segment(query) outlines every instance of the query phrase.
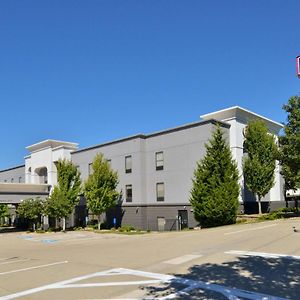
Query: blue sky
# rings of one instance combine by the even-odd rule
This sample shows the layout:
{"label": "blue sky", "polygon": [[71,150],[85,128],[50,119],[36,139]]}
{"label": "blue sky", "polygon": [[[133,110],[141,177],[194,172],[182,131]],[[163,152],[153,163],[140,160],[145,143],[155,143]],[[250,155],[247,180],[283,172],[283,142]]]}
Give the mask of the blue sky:
{"label": "blue sky", "polygon": [[281,108],[290,96],[300,94],[300,81],[295,74],[295,57],[300,54],[299,21],[300,1],[279,0],[238,0],[180,0],[120,0],[58,1],[2,0],[0,4],[0,73],[1,129],[0,168],[22,164],[26,146],[48,138],[77,142],[83,147],[138,133],[147,133],[199,120],[199,115],[235,105],[239,105],[280,122],[285,121],[285,115]]}

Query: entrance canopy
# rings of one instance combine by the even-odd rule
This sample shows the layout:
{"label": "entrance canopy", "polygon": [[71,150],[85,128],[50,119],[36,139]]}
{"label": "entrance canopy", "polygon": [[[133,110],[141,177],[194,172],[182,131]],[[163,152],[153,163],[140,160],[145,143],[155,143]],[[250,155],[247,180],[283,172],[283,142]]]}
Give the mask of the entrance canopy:
{"label": "entrance canopy", "polygon": [[51,187],[50,185],[46,184],[37,184],[15,183],[0,183],[0,203],[3,204],[18,204],[23,200],[29,198],[34,198],[38,197],[45,198],[49,195],[49,191]]}

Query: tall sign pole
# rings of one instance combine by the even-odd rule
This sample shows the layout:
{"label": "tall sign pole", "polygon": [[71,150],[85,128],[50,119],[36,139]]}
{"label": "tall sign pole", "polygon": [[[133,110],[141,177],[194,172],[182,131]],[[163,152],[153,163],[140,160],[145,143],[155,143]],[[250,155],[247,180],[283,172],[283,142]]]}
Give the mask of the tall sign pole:
{"label": "tall sign pole", "polygon": [[297,56],[296,59],[296,70],[298,78],[300,78],[300,56]]}

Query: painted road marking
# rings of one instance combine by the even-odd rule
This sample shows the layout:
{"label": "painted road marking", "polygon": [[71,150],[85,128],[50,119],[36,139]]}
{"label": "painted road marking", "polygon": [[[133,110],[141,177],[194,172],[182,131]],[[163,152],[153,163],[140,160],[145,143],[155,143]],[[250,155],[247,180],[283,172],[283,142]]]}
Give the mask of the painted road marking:
{"label": "painted road marking", "polygon": [[300,260],[300,256],[288,255],[282,254],[268,253],[260,252],[242,251],[235,250],[231,250],[226,252],[225,253],[225,254],[229,254],[247,256],[255,256],[267,258],[278,258],[293,259]]}
{"label": "painted road marking", "polygon": [[[13,270],[5,272],[1,272],[0,275],[4,275],[14,273],[30,270],[34,269],[43,268],[47,267],[61,264],[65,264],[69,262],[67,261],[60,261],[62,262],[58,262],[47,264],[36,266],[25,268]],[[1,297],[0,299],[2,299]]]}
{"label": "painted road marking", "polygon": [[142,280],[140,281],[132,281],[114,282],[96,283],[78,284],[70,284],[57,287],[58,289],[71,288],[78,288],[93,287],[97,287],[116,286],[121,286],[125,285],[127,286],[132,285],[151,284],[159,283],[162,281],[160,280]]}
{"label": "painted road marking", "polygon": [[276,223],[277,224],[273,224],[259,227],[255,227],[241,230],[229,232],[224,233],[224,235],[228,235],[244,232],[251,231],[260,230],[258,229],[263,229],[279,225]]}
{"label": "painted road marking", "polygon": [[170,264],[177,265],[182,264],[191,260],[193,260],[202,256],[203,255],[186,255],[179,257],[166,261],[162,262],[166,264]]}
{"label": "painted road marking", "polygon": [[41,242],[45,244],[50,244],[60,242],[67,242],[79,241],[83,241],[91,239],[96,239],[103,238],[100,236],[91,236],[78,233],[80,234],[76,234],[68,235],[69,234],[58,235],[58,234],[54,236],[52,235],[47,237],[43,236],[20,235],[18,238],[24,239],[24,240],[32,242]]}
{"label": "painted road marking", "polygon": [[54,239],[42,239],[41,242],[44,243],[48,244],[55,243],[58,241]]}
{"label": "painted road marking", "polygon": [[[29,295],[51,289],[80,288],[111,286],[129,285],[136,284],[140,285],[145,284],[178,282],[176,283],[182,284],[187,287],[180,291],[164,297],[156,298],[161,300],[174,299],[184,295],[189,295],[190,292],[196,289],[207,290],[213,291],[222,294],[229,299],[238,299],[242,298],[254,300],[260,299],[277,300],[284,300],[284,298],[253,292],[228,287],[207,282],[197,281],[185,278],[162,274],[121,268],[118,268],[81,276],[47,285],[27,290],[6,296],[0,297],[0,300],[9,300]],[[74,284],[74,283],[91,278],[105,276],[110,276],[113,275],[133,275],[142,277],[151,278],[151,280],[116,282],[109,282],[96,284],[92,283],[82,284]]]}

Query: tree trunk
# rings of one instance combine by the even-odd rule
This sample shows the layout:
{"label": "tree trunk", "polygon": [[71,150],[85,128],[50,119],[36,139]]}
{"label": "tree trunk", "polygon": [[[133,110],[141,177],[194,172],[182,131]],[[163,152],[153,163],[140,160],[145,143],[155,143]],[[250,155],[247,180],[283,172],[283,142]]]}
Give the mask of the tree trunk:
{"label": "tree trunk", "polygon": [[99,213],[98,218],[98,230],[100,230],[101,226],[101,216]]}
{"label": "tree trunk", "polygon": [[61,230],[65,231],[66,229],[66,218],[64,217],[62,218],[63,224],[63,229]]}
{"label": "tree trunk", "polygon": [[263,214],[262,213],[261,200],[261,199],[258,195],[258,203],[259,215]]}

